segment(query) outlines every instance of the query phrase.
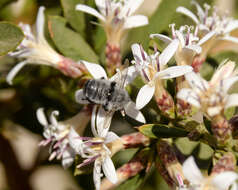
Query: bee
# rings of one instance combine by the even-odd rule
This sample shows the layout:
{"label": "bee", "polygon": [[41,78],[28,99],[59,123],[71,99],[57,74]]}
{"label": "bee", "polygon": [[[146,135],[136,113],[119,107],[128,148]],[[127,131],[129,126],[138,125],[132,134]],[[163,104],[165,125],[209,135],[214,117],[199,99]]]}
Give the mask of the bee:
{"label": "bee", "polygon": [[115,111],[122,110],[131,100],[126,90],[120,86],[117,82],[104,79],[91,79],[86,82],[83,88],[83,94],[86,100],[94,104],[98,104],[102,105],[105,111]]}

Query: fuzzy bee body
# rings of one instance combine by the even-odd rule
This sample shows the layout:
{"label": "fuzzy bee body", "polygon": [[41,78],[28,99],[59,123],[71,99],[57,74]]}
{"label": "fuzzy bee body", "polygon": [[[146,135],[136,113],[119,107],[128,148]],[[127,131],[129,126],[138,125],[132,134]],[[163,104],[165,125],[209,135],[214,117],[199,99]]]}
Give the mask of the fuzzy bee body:
{"label": "fuzzy bee body", "polygon": [[130,99],[128,94],[126,90],[119,87],[119,85],[115,82],[103,79],[90,79],[92,80],[88,80],[84,86],[83,91],[83,93],[86,99],[87,100],[92,103],[97,104],[101,104],[105,110],[105,111],[109,111],[113,110],[114,111],[118,110],[122,110],[126,104],[130,102]]}

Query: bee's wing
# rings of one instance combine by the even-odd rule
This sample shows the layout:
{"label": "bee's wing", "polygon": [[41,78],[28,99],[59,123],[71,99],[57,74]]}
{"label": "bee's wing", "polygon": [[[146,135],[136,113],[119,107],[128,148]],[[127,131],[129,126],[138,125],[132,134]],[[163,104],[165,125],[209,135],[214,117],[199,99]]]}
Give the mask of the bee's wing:
{"label": "bee's wing", "polygon": [[137,70],[136,70],[135,66],[132,66],[128,67],[128,63],[126,63],[127,67],[123,70],[122,71],[118,71],[115,75],[110,78],[111,81],[115,81],[115,82],[120,85],[119,86],[120,88],[124,88],[125,87],[135,79],[138,74]]}
{"label": "bee's wing", "polygon": [[90,104],[90,102],[86,99],[85,95],[84,97],[83,89],[79,89],[81,90],[77,90],[75,94],[75,99],[77,103],[82,104]]}

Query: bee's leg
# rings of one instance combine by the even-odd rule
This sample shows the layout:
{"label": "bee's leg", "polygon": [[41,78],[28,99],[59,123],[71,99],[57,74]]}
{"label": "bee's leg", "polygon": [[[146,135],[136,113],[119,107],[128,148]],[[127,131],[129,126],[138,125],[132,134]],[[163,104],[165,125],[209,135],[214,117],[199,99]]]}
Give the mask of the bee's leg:
{"label": "bee's leg", "polygon": [[84,98],[81,99],[83,100],[87,100],[89,103],[94,104],[96,102],[91,101],[88,97],[84,97]]}

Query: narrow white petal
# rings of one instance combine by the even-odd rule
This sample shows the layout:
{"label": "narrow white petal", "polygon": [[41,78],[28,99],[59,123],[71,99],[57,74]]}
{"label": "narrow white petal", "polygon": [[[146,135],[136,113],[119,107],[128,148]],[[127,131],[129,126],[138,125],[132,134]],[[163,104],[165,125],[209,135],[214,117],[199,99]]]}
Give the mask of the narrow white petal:
{"label": "narrow white petal", "polygon": [[229,189],[229,186],[231,186],[233,182],[234,183],[238,178],[238,176],[235,172],[229,171],[226,172],[223,172],[219,174],[213,178],[212,183],[213,183],[215,187],[216,186],[218,190],[225,190]]}
{"label": "narrow white petal", "polygon": [[223,80],[223,84],[222,89],[225,91],[223,92],[228,92],[229,90],[232,86],[233,85],[238,81],[238,76],[229,78]]}
{"label": "narrow white petal", "polygon": [[200,103],[199,103],[197,95],[191,90],[193,89],[189,89],[183,88],[185,89],[181,89],[177,94],[177,98],[189,103],[190,104],[194,106],[199,108],[200,107]]}
{"label": "narrow white petal", "polygon": [[205,12],[204,11],[198,3],[194,0],[190,3],[195,5],[197,9],[197,13],[200,19],[201,22],[205,17]]}
{"label": "narrow white petal", "polygon": [[19,63],[11,69],[6,78],[6,81],[11,85],[12,85],[12,81],[13,79],[17,74],[27,63],[27,61],[24,61]]}
{"label": "narrow white petal", "polygon": [[210,85],[214,85],[215,86],[221,82],[223,80],[227,78],[230,78],[232,75],[234,71],[235,65],[235,63],[231,61],[228,62],[219,67],[213,75],[211,80],[210,81]]}
{"label": "narrow white petal", "polygon": [[238,28],[238,20],[233,20],[231,21],[230,21],[224,32],[224,33],[228,33]]}
{"label": "narrow white petal", "polygon": [[41,6],[38,11],[36,23],[36,28],[37,38],[38,40],[42,40],[46,39],[44,37],[44,30],[45,18],[44,13],[45,7]]}
{"label": "narrow white petal", "polygon": [[176,12],[181,13],[189,17],[197,24],[199,23],[199,21],[196,15],[191,12],[191,11],[184,7],[178,7],[176,10]]}
{"label": "narrow white petal", "polygon": [[93,63],[92,63],[85,61],[81,61],[85,66],[90,73],[93,77],[95,79],[100,79],[102,78],[107,79],[107,75],[104,69],[101,65]]}
{"label": "narrow white petal", "polygon": [[127,15],[131,16],[136,10],[140,7],[144,0],[135,0],[137,1],[133,0],[129,0],[125,2],[125,4],[122,9],[120,13],[119,13],[121,17],[125,17]]}
{"label": "narrow white petal", "polygon": [[52,125],[57,126],[58,124],[58,120],[57,122],[56,115],[57,117],[59,115],[59,111],[55,110],[54,112],[53,110],[50,116],[50,121]]}
{"label": "narrow white petal", "polygon": [[96,115],[96,125],[97,135],[98,137],[102,137],[105,138],[107,134],[111,124],[112,117],[114,113],[115,112],[107,112],[102,108],[104,107],[100,106],[98,111]]}
{"label": "narrow white petal", "polygon": [[235,43],[238,43],[238,38],[236,37],[229,36],[225,36],[220,39],[228,41]]}
{"label": "narrow white petal", "polygon": [[94,183],[96,190],[100,190],[101,180],[101,163],[99,159],[96,159],[94,163],[93,176]]}
{"label": "narrow white petal", "polygon": [[184,47],[185,47],[185,42],[186,44],[185,39],[183,33],[180,31],[177,30],[176,29],[175,34],[177,37],[179,41],[181,46]]}
{"label": "narrow white petal", "polygon": [[136,62],[142,62],[143,60],[142,53],[141,52],[141,48],[139,44],[136,43],[131,46],[132,52],[133,55]]}
{"label": "narrow white petal", "polygon": [[107,179],[114,184],[117,183],[117,179],[118,181],[116,171],[113,163],[110,157],[109,156],[105,156],[107,157],[105,158],[103,163],[102,166],[103,171]]}
{"label": "narrow white petal", "polygon": [[73,164],[74,160],[74,158],[75,154],[74,154],[73,150],[68,148],[69,149],[65,150],[62,156],[62,165],[64,169],[66,169]]}
{"label": "narrow white petal", "polygon": [[74,148],[75,152],[80,154],[82,151],[81,147],[82,143],[82,140],[78,137],[80,137],[77,132],[72,128],[74,127],[71,127],[68,138],[69,139],[69,143],[73,150]]}
{"label": "narrow white petal", "polygon": [[91,130],[93,134],[93,135],[97,137],[98,135],[96,127],[96,117],[98,109],[98,107],[96,104],[93,108],[91,120]]}
{"label": "narrow white petal", "polygon": [[79,89],[81,90],[77,90],[75,93],[75,99],[77,103],[82,104],[89,104],[90,102],[86,99],[85,95],[84,97],[83,89]]}
{"label": "narrow white petal", "polygon": [[161,34],[152,34],[151,33],[150,38],[154,38],[155,37],[161,40],[167,44],[171,43],[172,41],[173,40],[165,35]]}
{"label": "narrow white petal", "polygon": [[193,68],[190,66],[186,65],[184,66],[173,66],[169,67],[166,69],[162,71],[156,73],[155,77],[157,78],[158,77],[162,79],[166,79],[175,78],[181,76],[185,74],[193,71]]}
{"label": "narrow white petal", "polygon": [[194,184],[200,184],[203,179],[203,177],[192,156],[188,157],[190,158],[187,158],[183,164],[183,173],[186,179],[190,182]]}
{"label": "narrow white petal", "polygon": [[179,41],[176,39],[172,41],[163,51],[160,55],[159,58],[159,62],[162,66],[167,64],[169,61],[173,56],[177,50],[179,45]]}
{"label": "narrow white petal", "polygon": [[38,108],[36,114],[37,118],[39,122],[42,126],[47,126],[48,124],[48,122],[46,117],[44,113],[44,109],[42,108]]}
{"label": "narrow white petal", "polygon": [[209,85],[208,82],[203,79],[197,74],[193,72],[188,72],[190,73],[185,74],[185,77],[189,84],[195,91],[199,92],[203,91],[207,89]]}
{"label": "narrow white petal", "polygon": [[120,137],[115,134],[115,133],[110,131],[110,132],[107,133],[104,143],[105,141],[106,144],[114,141],[120,139]]}
{"label": "narrow white petal", "polygon": [[207,33],[198,43],[197,45],[201,46],[203,44],[213,37],[214,35],[215,37],[216,32],[214,31],[210,31],[212,32]]}
{"label": "narrow white petal", "polygon": [[133,102],[129,102],[124,108],[127,115],[132,118],[142,123],[146,123],[145,119],[142,113],[136,108],[136,104]]}
{"label": "narrow white petal", "polygon": [[95,0],[96,5],[99,9],[100,10],[105,10],[106,6],[106,0]]}
{"label": "narrow white petal", "polygon": [[142,26],[147,25],[149,22],[147,17],[143,15],[134,15],[136,16],[131,16],[126,18],[125,22],[123,27],[126,29],[128,29]]}
{"label": "narrow white petal", "polygon": [[155,91],[155,86],[153,86],[155,85],[151,86],[147,84],[143,86],[140,90],[137,96],[136,101],[136,107],[138,110],[142,109],[145,105],[149,103],[153,96]]}
{"label": "narrow white petal", "polygon": [[225,109],[229,108],[230,107],[238,106],[238,94],[233,94],[229,95],[226,101]]}
{"label": "narrow white petal", "polygon": [[202,48],[200,46],[196,45],[189,45],[184,48],[189,49],[193,51],[198,54],[200,54],[202,52]]}
{"label": "narrow white petal", "polygon": [[100,14],[97,10],[86,5],[81,4],[77,4],[79,5],[76,5],[76,10],[78,10],[84,12],[85,12],[92,15],[105,22],[105,20],[104,16]]}

